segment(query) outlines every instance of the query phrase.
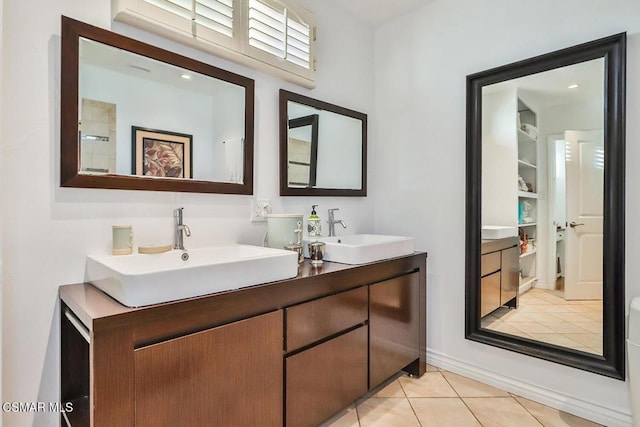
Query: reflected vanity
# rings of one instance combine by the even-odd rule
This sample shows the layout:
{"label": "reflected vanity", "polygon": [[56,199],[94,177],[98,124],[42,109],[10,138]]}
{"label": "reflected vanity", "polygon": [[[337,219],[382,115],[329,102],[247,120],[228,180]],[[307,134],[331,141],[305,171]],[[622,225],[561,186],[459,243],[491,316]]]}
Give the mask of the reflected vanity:
{"label": "reflected vanity", "polygon": [[366,183],[367,115],[328,103],[280,89],[280,195],[337,196],[366,196]]}
{"label": "reflected vanity", "polygon": [[472,75],[467,77],[467,167],[466,338],[620,379],[624,379],[624,160],[625,34],[620,34]]}
{"label": "reflected vanity", "polygon": [[65,187],[80,187],[241,194],[253,194],[253,176],[254,81],[247,78],[63,16],[62,25],[61,146],[61,185]]}

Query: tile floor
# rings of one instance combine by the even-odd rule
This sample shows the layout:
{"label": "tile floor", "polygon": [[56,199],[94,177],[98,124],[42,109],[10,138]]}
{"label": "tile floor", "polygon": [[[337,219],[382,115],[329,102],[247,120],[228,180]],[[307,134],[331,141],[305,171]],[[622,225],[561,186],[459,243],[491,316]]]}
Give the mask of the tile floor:
{"label": "tile floor", "polygon": [[404,375],[393,379],[333,418],[322,427],[399,427],[422,426],[446,427],[487,426],[521,427],[536,426],[554,427],[569,426],[582,427],[599,425],[583,419],[557,410],[484,384],[428,365],[427,372],[420,378],[411,378]]}
{"label": "tile floor", "polygon": [[520,295],[519,306],[515,310],[502,307],[482,319],[482,327],[506,333],[591,353],[602,355],[602,300],[566,301],[555,291],[534,288]]}

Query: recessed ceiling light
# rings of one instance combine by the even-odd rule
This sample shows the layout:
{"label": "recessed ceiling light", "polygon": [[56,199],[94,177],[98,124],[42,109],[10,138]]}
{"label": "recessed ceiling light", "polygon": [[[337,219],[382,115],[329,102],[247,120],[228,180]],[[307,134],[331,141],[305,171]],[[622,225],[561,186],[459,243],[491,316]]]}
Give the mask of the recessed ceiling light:
{"label": "recessed ceiling light", "polygon": [[575,89],[580,87],[580,85],[578,84],[571,84],[567,87],[570,89]]}
{"label": "recessed ceiling light", "polygon": [[191,80],[192,77],[189,74],[183,73],[179,76],[183,79],[187,80]]}

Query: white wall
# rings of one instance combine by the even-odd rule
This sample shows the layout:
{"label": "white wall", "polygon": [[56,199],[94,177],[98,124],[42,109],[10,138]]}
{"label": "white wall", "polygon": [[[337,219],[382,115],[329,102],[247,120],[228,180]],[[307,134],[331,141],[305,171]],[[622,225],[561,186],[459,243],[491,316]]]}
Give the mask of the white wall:
{"label": "white wall", "polygon": [[[559,396],[563,399],[629,421],[629,401],[626,383],[470,341],[464,338],[465,300],[465,77],[470,74],[619,32],[628,31],[627,143],[627,216],[631,219],[640,207],[640,193],[632,190],[640,183],[640,169],[631,167],[640,156],[638,113],[640,98],[640,18],[640,3],[633,0],[606,2],[598,0],[542,0],[534,3],[522,0],[494,0],[490,5],[472,0],[439,0],[378,29],[375,35],[375,114],[379,119],[372,126],[377,143],[370,150],[376,231],[416,235],[418,248],[428,251],[428,349],[431,358],[479,377],[497,379],[514,387],[527,384],[546,396]],[[631,261],[640,257],[637,230],[627,227],[626,301],[640,294],[640,283],[632,279],[640,275],[640,265]]]}
{"label": "white wall", "polygon": [[354,163],[359,165],[362,155],[362,121],[354,118],[302,104],[289,102],[288,111],[290,119],[298,118],[315,114],[318,114],[318,135],[316,185],[321,188],[338,189],[362,189],[362,167],[354,167]]}
{"label": "white wall", "polygon": [[192,135],[192,168],[193,178],[201,180],[226,181],[226,173],[223,141],[227,138],[237,138],[244,137],[244,88],[230,87],[213,94],[194,91],[190,88],[182,88],[117,72],[89,64],[83,64],[80,73],[80,97],[116,104],[116,133],[117,153],[116,174],[132,175],[132,126],[155,129]]}
{"label": "white wall", "polygon": [[515,89],[507,89],[482,95],[482,182],[481,225],[486,225],[518,227],[518,180],[518,152],[517,127],[515,119],[517,111],[517,95]]}
{"label": "white wall", "polygon": [[[256,80],[256,110],[254,195],[272,200],[275,212],[310,212],[311,204],[319,204],[318,212],[325,221],[327,208],[340,207],[339,217],[347,223],[349,232],[373,231],[371,216],[372,198],[278,197],[278,90],[282,88],[369,114],[373,109],[373,61],[372,30],[345,16],[338,14],[321,0],[308,0],[304,2],[316,15],[319,29],[317,88],[312,91],[159,38],[110,20],[110,2],[101,0],[33,0],[28,2],[12,1],[4,5],[3,95],[4,119],[1,192],[4,253],[2,325],[3,401],[57,401],[59,397],[59,308],[57,290],[59,285],[84,281],[85,254],[109,251],[111,224],[133,223],[136,245],[159,239],[172,240],[172,209],[184,205],[185,221],[191,228],[192,236],[186,240],[187,247],[234,241],[261,245],[267,223],[249,223],[251,197],[245,196],[59,188],[59,126],[60,14],[79,20],[116,31],[249,77]],[[3,418],[6,426],[58,426],[58,414],[5,414]]]}

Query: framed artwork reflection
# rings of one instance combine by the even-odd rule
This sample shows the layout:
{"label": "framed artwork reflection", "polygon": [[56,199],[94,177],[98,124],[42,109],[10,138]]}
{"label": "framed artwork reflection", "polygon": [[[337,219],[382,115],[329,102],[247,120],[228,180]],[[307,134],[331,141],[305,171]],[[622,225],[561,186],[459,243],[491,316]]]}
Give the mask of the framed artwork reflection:
{"label": "framed artwork reflection", "polygon": [[174,178],[193,178],[192,161],[192,135],[140,127],[132,126],[132,174],[139,176]]}

